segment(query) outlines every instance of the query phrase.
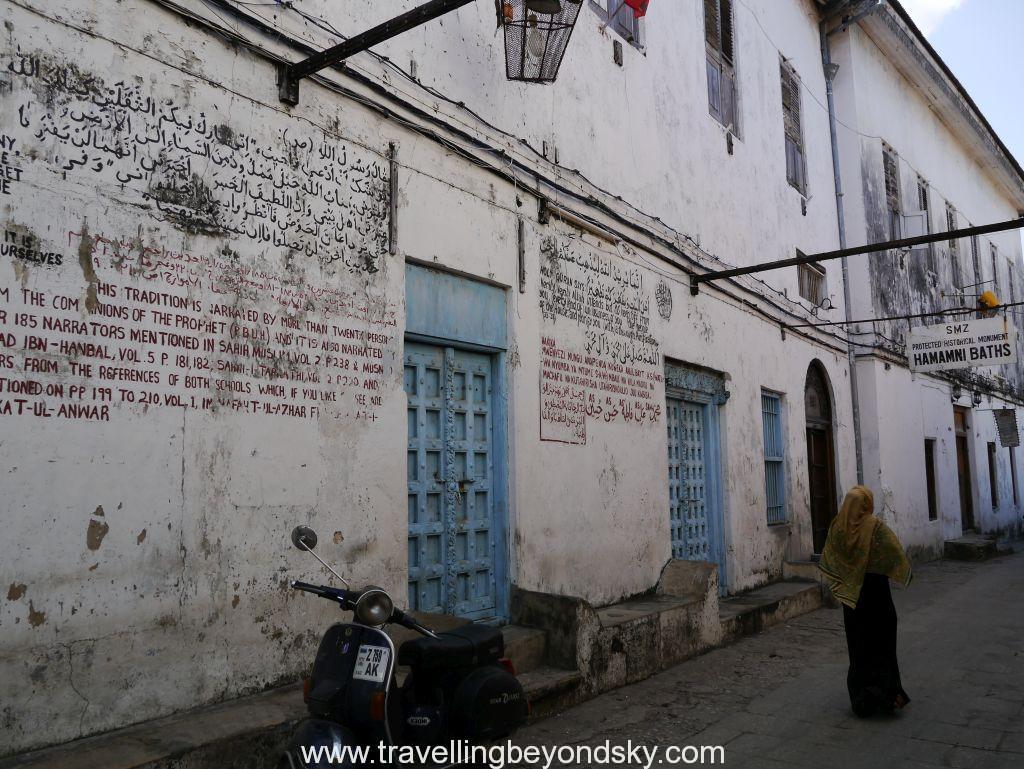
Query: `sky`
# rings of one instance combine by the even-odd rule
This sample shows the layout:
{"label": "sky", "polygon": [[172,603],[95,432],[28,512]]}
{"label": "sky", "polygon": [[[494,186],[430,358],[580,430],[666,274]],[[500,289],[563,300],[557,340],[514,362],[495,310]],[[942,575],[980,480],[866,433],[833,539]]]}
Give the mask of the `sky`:
{"label": "sky", "polygon": [[1024,84],[1021,79],[1024,69],[1024,0],[904,0],[904,6],[946,63],[969,92],[998,134],[1020,162],[1024,166]]}
{"label": "sky", "polygon": [[902,4],[952,71],[968,91],[997,133],[1019,162],[1024,167],[1024,20],[1024,0],[902,0]]}

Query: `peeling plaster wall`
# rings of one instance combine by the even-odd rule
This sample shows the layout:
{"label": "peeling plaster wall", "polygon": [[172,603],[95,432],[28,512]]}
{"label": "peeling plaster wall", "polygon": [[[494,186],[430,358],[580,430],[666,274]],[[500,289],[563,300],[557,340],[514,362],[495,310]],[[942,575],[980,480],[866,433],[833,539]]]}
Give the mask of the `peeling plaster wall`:
{"label": "peeling plaster wall", "polygon": [[[965,143],[938,119],[921,94],[900,74],[868,35],[856,27],[831,39],[833,60],[839,64],[836,93],[845,212],[849,245],[889,240],[881,141],[889,143],[899,155],[900,192],[905,213],[918,210],[917,175],[928,181],[931,232],[946,230],[946,201],[956,208],[959,228],[1014,218],[1017,208],[1002,187],[972,158],[981,149]],[[872,355],[866,344],[857,366],[864,443],[865,479],[876,495],[876,505],[913,553],[925,557],[942,555],[942,542],[962,533],[950,383],[927,375],[914,375],[891,354],[902,355],[902,342],[909,329],[906,320],[875,323],[880,348],[889,350],[888,363]],[[928,257],[924,248],[907,254],[880,252],[850,260],[851,294],[855,318],[929,312],[960,304],[953,294],[953,261],[947,241],[933,244],[934,272],[927,269]],[[1020,506],[1013,501],[1009,451],[999,443],[990,409],[1016,406],[995,396],[971,413],[972,446],[970,450],[973,504],[976,524],[985,532],[1016,532],[1024,522]],[[1009,271],[1013,269],[1016,301],[1022,298],[1021,242],[1017,232],[1009,231],[980,237],[980,282],[993,278],[989,242],[997,245],[1000,295],[1009,302]],[[935,468],[938,520],[929,522],[924,457],[924,438],[935,439]],[[959,285],[975,283],[970,239],[958,240]],[[989,492],[987,442],[996,442],[999,504],[993,509]],[[1003,376],[1011,386],[1021,381],[1021,364],[980,369],[981,374]],[[858,329],[866,343],[872,328],[866,323]],[[1024,470],[1018,449],[1018,478]],[[970,406],[969,392],[959,403]]]}
{"label": "peeling plaster wall", "polygon": [[[4,251],[0,266],[0,327],[4,335],[0,390],[4,549],[0,566],[6,597],[0,600],[0,699],[3,709],[2,752],[64,740],[289,680],[307,665],[325,620],[323,603],[293,597],[286,580],[321,575],[288,544],[289,529],[302,521],[320,530],[322,552],[359,582],[372,581],[405,593],[404,395],[401,380],[403,263],[386,255],[388,165],[380,122],[364,109],[347,109],[343,140],[329,106],[312,100],[301,119],[288,119],[241,93],[275,105],[269,68],[163,16],[164,37],[149,39],[149,57],[6,6],[0,96],[5,163],[19,173],[0,201]],[[155,56],[178,61],[181,51],[198,51],[235,69],[231,91],[153,64]],[[140,46],[142,31],[108,17],[105,31]],[[72,16],[88,15],[88,5],[65,9]],[[299,179],[320,184],[303,191]],[[293,203],[265,201],[290,195]]]}
{"label": "peeling plaster wall", "polygon": [[[830,141],[818,35],[818,5],[814,0],[762,1],[735,4],[739,137],[729,155],[723,127],[709,114],[702,0],[676,0],[651,8],[644,22],[644,50],[623,43],[624,66],[613,63],[613,42],[622,40],[604,28],[591,0],[585,0],[555,84],[543,86],[510,82],[505,79],[504,45],[491,2],[476,2],[373,48],[405,71],[415,60],[418,81],[461,103],[509,134],[505,151],[533,163],[540,156],[518,142],[524,138],[539,153],[546,143],[549,158],[585,177],[700,243],[701,247],[731,265],[747,265],[792,256],[796,247],[808,254],[833,248],[837,239]],[[801,213],[801,195],[787,183],[779,63],[784,55],[803,81],[802,102],[808,176],[807,215]],[[343,11],[329,0],[309,0],[301,10],[323,19],[346,35],[368,28],[418,4],[411,0],[346,7]],[[361,74],[384,77],[392,87],[465,127],[470,121],[447,101],[418,91],[397,72],[360,53],[347,64]],[[332,38],[295,14],[255,7],[246,11],[290,33],[328,42]],[[796,272],[793,268],[760,274],[758,278],[800,303]],[[843,295],[838,269],[829,264],[828,294],[835,308],[828,317],[842,317]]]}
{"label": "peeling plaster wall", "polygon": [[[534,198],[359,103],[306,82],[298,109],[282,111],[271,64],[149,3],[126,4],[115,17],[81,1],[61,8],[67,25],[13,3],[5,6],[0,65],[1,132],[19,180],[0,200],[6,252],[0,261],[2,368],[5,431],[0,436],[5,543],[0,569],[0,693],[5,753],[66,740],[294,679],[309,663],[318,635],[335,614],[313,598],[289,594],[287,579],[322,577],[287,541],[294,523],[309,523],[320,532],[322,555],[358,583],[373,582],[405,597],[407,576],[406,427],[400,365],[405,313],[403,259],[428,263],[507,287],[510,580],[522,588],[582,597],[598,606],[653,588],[670,554],[663,376],[665,358],[720,371],[732,396],[721,409],[724,536],[729,590],[740,591],[781,576],[783,560],[811,554],[802,388],[809,363],[820,359],[833,386],[838,490],[854,481],[849,382],[842,350],[780,330],[744,303],[709,291],[690,298],[682,272],[625,243],[612,244],[561,224],[538,225]],[[806,217],[785,177],[777,54],[749,10],[737,8],[742,136],[728,156],[722,130],[707,113],[700,3],[686,1],[649,25],[646,57],[627,47],[625,69],[611,65],[611,41],[586,6],[559,84],[546,90],[506,84],[484,2],[381,48],[396,56],[408,45],[423,77],[517,135],[558,145],[561,160],[687,233],[728,264],[747,263],[837,246],[826,120],[817,109],[804,110],[811,196]],[[812,2],[749,4],[818,96],[823,93]],[[759,391],[764,387],[784,394],[788,525],[766,527]],[[581,385],[590,404],[584,419],[544,387],[544,370],[569,359],[604,385]],[[620,316],[622,328],[604,333],[570,316],[581,311],[572,295],[552,300],[558,285],[592,286]],[[387,253],[388,143],[398,149],[398,254]],[[110,373],[111,393],[96,392],[100,367],[159,373],[159,383],[128,381],[134,374]],[[517,218],[526,219],[525,291],[517,291]],[[796,298],[796,273],[786,270],[763,278]],[[361,8],[337,22],[347,32],[376,22]],[[71,322],[123,328],[128,338],[107,338]],[[278,351],[261,361],[275,373],[251,376],[257,347]],[[440,101],[402,80],[405,93],[428,107]],[[184,341],[141,334],[174,331],[200,348],[162,349]],[[62,327],[33,330],[21,317],[60,319]],[[841,314],[842,289],[831,270],[828,291]],[[260,393],[256,380],[286,388]],[[210,373],[197,360],[223,361]],[[800,307],[769,291],[782,307]]]}

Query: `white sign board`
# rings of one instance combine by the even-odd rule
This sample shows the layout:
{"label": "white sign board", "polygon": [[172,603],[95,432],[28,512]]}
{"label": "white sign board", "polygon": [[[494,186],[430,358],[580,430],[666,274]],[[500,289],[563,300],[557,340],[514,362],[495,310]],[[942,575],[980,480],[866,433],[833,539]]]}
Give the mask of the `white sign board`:
{"label": "white sign board", "polygon": [[1015,363],[1017,359],[1016,328],[1005,318],[966,319],[942,324],[911,328],[907,352],[911,370],[917,372],[924,372],[968,368]]}

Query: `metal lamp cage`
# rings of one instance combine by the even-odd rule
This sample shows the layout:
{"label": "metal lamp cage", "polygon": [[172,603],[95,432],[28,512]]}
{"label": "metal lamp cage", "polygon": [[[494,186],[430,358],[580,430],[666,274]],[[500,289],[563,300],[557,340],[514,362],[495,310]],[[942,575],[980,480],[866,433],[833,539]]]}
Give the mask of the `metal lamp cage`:
{"label": "metal lamp cage", "polygon": [[[504,30],[506,54],[507,79],[527,82],[548,83],[555,80],[573,29],[583,4],[583,0],[500,0],[500,17]],[[549,9],[554,12],[545,12],[541,9]]]}

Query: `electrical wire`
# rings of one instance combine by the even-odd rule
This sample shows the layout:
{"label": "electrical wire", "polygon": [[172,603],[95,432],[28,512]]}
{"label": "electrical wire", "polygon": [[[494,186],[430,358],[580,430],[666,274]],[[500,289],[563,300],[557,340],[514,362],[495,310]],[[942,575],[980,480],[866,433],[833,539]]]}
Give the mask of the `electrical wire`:
{"label": "electrical wire", "polygon": [[[388,66],[419,87],[437,98],[455,106],[473,116],[477,121],[513,142],[509,151],[513,152],[516,144],[526,146],[536,158],[549,162],[546,156],[527,141],[508,132],[487,120],[463,102],[454,100],[431,86],[425,84],[395,63],[389,57],[370,51],[363,52]],[[761,278],[753,276],[745,276],[745,282],[756,283],[804,311],[813,314],[816,307],[789,296],[786,292],[777,288]],[[614,193],[598,185],[577,169],[568,170],[599,191],[614,198],[645,218],[668,227],[660,218],[646,213]],[[343,40],[348,38],[327,20],[290,5],[288,8],[319,28]],[[735,266],[718,256],[705,251],[692,236],[670,229],[674,235],[681,237],[704,256],[712,259],[727,268]],[[403,96],[427,108],[432,107],[419,100],[413,93],[399,89],[392,84]],[[631,219],[627,222],[638,229],[647,226]],[[575,188],[582,194],[589,194],[581,184],[574,184]],[[560,181],[572,184],[571,180],[561,174],[557,174]],[[465,128],[473,130],[474,126],[458,121]],[[354,64],[348,63],[345,68],[356,69]],[[224,0],[238,4],[247,5],[236,0]],[[506,152],[503,150],[483,149],[492,152]],[[561,167],[554,163],[555,172]],[[523,159],[529,161],[522,154],[516,153]],[[552,110],[556,104],[552,99]]]}
{"label": "electrical wire", "polygon": [[[633,221],[594,199],[593,195],[588,193],[586,198],[581,198],[582,201],[598,207],[606,213],[640,231],[655,242],[659,242],[677,255],[682,257],[697,266],[704,267],[685,251],[681,250],[677,240],[666,240],[664,236],[653,233],[644,226]],[[331,89],[342,93],[348,97],[361,102],[378,112],[384,114],[389,118],[405,124],[413,130],[428,136],[445,144],[447,140],[431,132],[426,132],[419,126],[403,119],[392,111],[383,109],[379,104],[363,98],[359,95],[329,79],[317,76],[311,78]],[[750,292],[779,311],[795,317],[794,313],[765,296],[734,280],[729,280],[731,284],[743,290]],[[728,264],[718,257],[714,257],[699,247],[691,237],[670,230],[673,236],[682,238],[686,241],[694,245],[701,255],[709,258],[713,258],[720,263]],[[269,55],[275,60],[281,60],[279,56],[271,54],[246,38],[242,38],[237,41],[249,47],[255,52],[262,55]],[[276,29],[270,28],[265,30],[281,41],[294,46],[296,41],[284,38]],[[470,153],[464,155],[466,158],[489,171],[495,172],[494,168],[482,162]],[[774,322],[778,322],[777,318],[772,318],[766,311],[744,300],[739,300],[750,306],[754,307],[761,313]],[[619,201],[623,200],[594,184],[594,187]],[[233,8],[228,0],[217,0],[218,4],[228,8]],[[395,97],[375,83],[370,84],[390,97]],[[465,149],[453,144],[446,144],[454,151],[462,150],[464,154]],[[250,15],[242,13],[242,17],[254,22],[265,26],[265,22],[257,21],[247,17]],[[557,190],[558,186],[549,179],[545,179],[545,183]],[[155,0],[172,8],[176,5],[165,0]],[[846,343],[843,338],[833,334],[829,334],[840,343]],[[648,246],[631,241],[640,248],[648,250]],[[524,169],[538,179],[542,178],[535,172]],[[352,67],[346,66],[349,75],[353,76]],[[492,150],[502,155],[506,155],[505,150]],[[653,220],[664,226],[660,219],[653,216]],[[631,204],[625,203],[630,209],[637,210]],[[574,195],[567,190],[561,190],[566,194]],[[622,236],[624,240],[630,240],[627,236]],[[500,173],[508,181],[512,180]],[[474,149],[478,148],[478,144],[474,144]],[[513,161],[509,160],[510,168]],[[718,292],[724,291],[719,287]],[[445,124],[445,128],[451,128]],[[670,264],[675,262],[668,260]],[[234,9],[237,13],[239,9]]]}

